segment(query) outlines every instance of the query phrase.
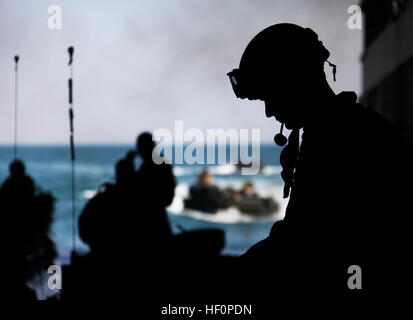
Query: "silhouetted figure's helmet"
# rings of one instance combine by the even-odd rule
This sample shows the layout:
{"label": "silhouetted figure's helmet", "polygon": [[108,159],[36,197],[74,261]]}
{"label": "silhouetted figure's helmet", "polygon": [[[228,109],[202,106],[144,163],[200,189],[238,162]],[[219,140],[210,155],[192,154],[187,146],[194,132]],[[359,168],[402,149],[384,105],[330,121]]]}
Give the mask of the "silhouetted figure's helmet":
{"label": "silhouetted figure's helmet", "polygon": [[34,196],[35,187],[32,178],[27,175],[26,174],[25,166],[22,160],[17,159],[9,164],[10,176],[6,179],[1,187],[1,191],[8,195],[7,197],[21,198]]}
{"label": "silhouetted figure's helmet", "polygon": [[25,175],[25,168],[24,163],[20,160],[16,159],[9,165],[10,175],[13,177],[21,177]]}
{"label": "silhouetted figure's helmet", "polygon": [[264,100],[266,92],[278,84],[285,86],[287,84],[295,85],[299,81],[312,81],[316,80],[318,76],[325,77],[323,67],[330,54],[328,50],[323,46],[316,33],[312,30],[308,28],[303,28],[294,24],[283,23],[271,26],[258,33],[250,42],[244,52],[241,59],[239,69],[235,69],[228,74],[236,96],[240,98],[257,99]]}
{"label": "silhouetted figure's helmet", "polygon": [[152,135],[150,132],[144,132],[138,136],[136,144],[137,151],[140,156],[144,159],[148,159],[152,157],[152,152],[155,146]]}

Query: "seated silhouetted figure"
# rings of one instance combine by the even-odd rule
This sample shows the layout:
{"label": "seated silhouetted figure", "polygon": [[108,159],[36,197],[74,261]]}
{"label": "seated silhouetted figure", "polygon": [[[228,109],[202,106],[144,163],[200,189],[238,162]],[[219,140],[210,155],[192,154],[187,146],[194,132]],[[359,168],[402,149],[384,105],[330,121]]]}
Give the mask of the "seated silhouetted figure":
{"label": "seated silhouetted figure", "polygon": [[[154,147],[151,134],[144,133],[138,137],[136,147],[139,152],[129,152],[126,157],[118,161],[115,168],[117,182],[113,185],[107,185],[105,189],[99,193],[87,203],[79,219],[79,230],[82,240],[90,246],[92,254],[102,254],[106,257],[110,255],[121,255],[131,250],[139,250],[141,255],[150,254],[159,254],[160,250],[164,250],[169,242],[167,241],[172,235],[166,213],[166,207],[172,202],[176,185],[171,166],[166,164],[155,164],[152,160],[152,151]],[[143,163],[137,172],[134,168],[134,158],[137,153],[142,157]]]}
{"label": "seated silhouetted figure", "polygon": [[10,175],[0,188],[0,211],[1,215],[0,232],[0,272],[3,276],[1,295],[8,299],[17,301],[36,298],[35,293],[27,287],[29,281],[38,275],[44,274],[57,254],[53,243],[49,236],[49,229],[53,218],[54,200],[51,194],[45,193],[35,193],[34,182],[25,172],[25,168],[22,160],[14,160],[10,166]]}
{"label": "seated silhouetted figure", "polygon": [[115,183],[105,183],[94,197],[87,202],[79,218],[79,233],[82,240],[90,246],[91,253],[94,257],[108,259],[119,256],[132,249],[136,249],[140,234],[132,231],[140,227],[138,213],[137,211],[139,199],[136,195],[135,172],[133,161],[133,156],[129,155],[125,158],[118,161],[115,166]]}
{"label": "seated silhouetted figure", "polygon": [[154,254],[160,255],[160,250],[166,249],[167,240],[171,237],[171,231],[167,217],[165,208],[173,201],[175,182],[171,166],[166,164],[156,164],[152,162],[152,152],[154,145],[150,133],[143,133],[137,140],[137,150],[143,161],[141,168],[135,172],[134,163],[135,152],[129,152],[126,157],[118,161],[115,168],[116,178],[116,184],[108,185],[87,203],[79,219],[79,232],[82,240],[90,246],[92,254],[96,256],[121,256],[131,251],[139,251],[141,255]]}
{"label": "seated silhouetted figure", "polygon": [[[137,152],[129,152],[126,157],[118,161],[115,168],[116,176],[116,184],[107,184],[86,204],[79,218],[79,231],[81,239],[90,246],[90,253],[86,256],[77,257],[63,272],[63,299],[97,300],[106,299],[133,299],[137,290],[147,295],[151,292],[158,296],[178,293],[176,287],[186,280],[177,273],[184,269],[186,275],[190,272],[199,272],[195,264],[200,258],[210,262],[215,259],[224,246],[224,233],[219,230],[201,230],[185,232],[178,235],[172,235],[166,211],[166,207],[172,203],[176,184],[171,165],[164,163],[159,155],[155,162],[152,156],[155,146],[150,133],[143,133],[138,137],[136,145]],[[142,164],[137,172],[134,168],[134,158],[138,153],[142,159]],[[189,271],[182,266],[188,267],[191,263]],[[168,264],[168,271],[164,268]]]}
{"label": "seated silhouetted figure", "polygon": [[87,202],[81,213],[78,224],[80,237],[90,248],[90,252],[84,256],[80,255],[72,259],[71,265],[63,269],[63,285],[62,298],[70,300],[87,300],[91,301],[105,299],[111,300],[120,298],[125,299],[137,288],[136,282],[127,275],[128,280],[122,280],[122,273],[138,274],[143,273],[143,268],[149,268],[150,262],[147,258],[147,254],[151,246],[147,236],[148,226],[145,222],[145,217],[141,216],[140,206],[141,198],[137,191],[133,159],[135,154],[129,153],[126,157],[118,161],[115,166],[115,183],[105,183],[94,197]]}
{"label": "seated silhouetted figure", "polygon": [[[234,91],[238,97],[264,101],[266,117],[274,117],[292,131],[287,144],[281,153],[282,175],[285,183],[284,196],[290,198],[284,220],[275,223],[268,238],[252,247],[244,256],[244,262],[273,273],[271,283],[274,289],[307,290],[342,290],[349,292],[347,282],[349,277],[348,270],[351,265],[358,265],[363,273],[363,290],[373,292],[402,284],[398,275],[406,275],[403,269],[410,246],[408,241],[410,216],[408,206],[411,191],[406,187],[412,180],[412,162],[411,148],[386,119],[356,103],[357,97],[354,92],[343,92],[336,95],[327,82],[323,67],[330,55],[314,31],[291,24],[276,24],[264,30],[254,37],[243,53],[239,68],[229,73]],[[299,147],[299,129],[303,129],[302,142]],[[254,278],[258,286],[267,280]],[[392,276],[383,279],[383,271]],[[329,63],[333,70],[335,78],[335,66]],[[277,144],[284,143],[277,137]]]}

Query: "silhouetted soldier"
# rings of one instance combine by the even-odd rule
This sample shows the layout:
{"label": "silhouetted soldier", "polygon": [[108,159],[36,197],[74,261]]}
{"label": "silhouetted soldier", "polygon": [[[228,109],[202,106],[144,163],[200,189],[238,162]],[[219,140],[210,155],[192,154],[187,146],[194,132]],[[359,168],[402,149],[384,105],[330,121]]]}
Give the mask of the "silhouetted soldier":
{"label": "silhouetted soldier", "polygon": [[33,179],[27,175],[26,176],[25,167],[22,161],[17,159],[10,164],[9,168],[10,172],[10,176],[5,180],[1,188],[1,192],[8,195],[13,197],[16,196],[20,199],[29,197],[34,197],[34,193],[35,191]]}
{"label": "silhouetted soldier", "polygon": [[106,183],[100,187],[98,192],[85,206],[79,218],[79,233],[82,240],[89,245],[91,251],[91,255],[97,259],[105,259],[107,260],[127,254],[131,250],[135,250],[140,239],[139,234],[135,230],[142,227],[139,215],[139,207],[140,199],[136,193],[135,172],[132,154],[128,154],[127,157],[118,161],[115,166],[115,184],[111,183]]}
{"label": "silhouetted soldier", "polygon": [[[107,185],[105,189],[87,203],[79,219],[79,230],[82,240],[90,245],[92,253],[107,258],[112,255],[120,256],[127,255],[131,251],[139,250],[142,256],[151,255],[160,255],[160,251],[167,250],[166,245],[172,234],[167,217],[165,208],[172,202],[176,185],[171,166],[167,164],[155,164],[152,159],[152,151],[155,146],[150,133],[143,133],[138,137],[136,145],[137,152],[129,152],[126,157],[118,161],[115,166],[116,180],[116,185]],[[134,165],[134,158],[136,154],[141,155],[143,162],[140,169],[135,172]]]}
{"label": "silhouetted soldier", "polygon": [[[82,240],[89,245],[90,251],[89,255],[79,257],[63,270],[63,299],[98,301],[102,300],[131,299],[138,288],[138,283],[141,290],[148,287],[140,277],[147,277],[147,271],[152,264],[147,254],[157,250],[151,244],[152,240],[149,236],[148,230],[152,230],[153,224],[148,224],[142,205],[142,198],[138,191],[135,168],[133,162],[135,154],[131,151],[126,157],[118,161],[115,166],[115,183],[105,183],[94,197],[87,202],[79,218],[79,233]],[[125,279],[121,273],[125,273]],[[131,276],[132,272],[136,277]]]}
{"label": "silhouetted soldier", "polygon": [[[258,99],[264,101],[266,115],[284,123],[288,129],[292,129],[288,142],[281,155],[282,175],[285,182],[284,197],[290,197],[284,220],[275,223],[268,238],[252,247],[245,255],[243,259],[261,270],[273,271],[273,288],[296,290],[339,290],[350,291],[347,285],[349,265],[359,265],[363,273],[363,290],[383,290],[390,286],[401,285],[398,275],[405,275],[402,267],[407,256],[408,219],[412,210],[406,206],[411,191],[406,186],[412,179],[411,167],[412,163],[411,149],[387,120],[357,103],[355,92],[343,92],[336,95],[328,85],[323,68],[329,54],[314,31],[291,24],[276,24],[262,31],[249,43],[241,59],[239,68],[229,73],[234,91],[239,98]],[[262,286],[269,279],[254,278],[254,282]],[[302,144],[299,148],[299,128],[303,128]],[[279,135],[276,140],[277,144],[284,144]]]}
{"label": "silhouetted soldier", "polygon": [[133,189],[135,180],[134,177],[135,177],[134,156],[135,153],[129,152],[126,158],[118,161],[115,168],[116,178],[116,184],[122,188],[123,189]]}
{"label": "silhouetted soldier", "polygon": [[140,203],[140,215],[148,224],[146,227],[152,241],[162,247],[163,245],[172,235],[166,212],[166,207],[172,203],[174,197],[176,184],[175,178],[173,174],[171,165],[164,163],[159,164],[155,163],[152,156],[155,145],[151,133],[145,132],[138,136],[136,143],[136,151],[141,157],[143,162],[136,174],[136,186]]}
{"label": "silhouetted soldier", "polygon": [[49,236],[49,229],[53,218],[54,200],[51,194],[45,193],[35,193],[34,180],[26,174],[24,165],[21,160],[15,160],[10,165],[10,175],[0,188],[0,210],[1,214],[0,233],[0,273],[2,277],[2,287],[0,295],[8,300],[20,301],[36,298],[34,291],[28,288],[28,282],[36,276],[45,274],[48,267],[52,264],[56,254],[55,246]]}
{"label": "silhouetted soldier", "polygon": [[151,134],[145,132],[137,139],[137,148],[143,160],[140,170],[135,172],[134,165],[135,152],[129,152],[125,158],[118,161],[115,168],[116,176],[116,184],[112,185],[108,184],[105,188],[87,203],[79,219],[79,231],[81,239],[90,245],[92,254],[100,256],[106,259],[111,256],[122,257],[132,251],[139,250],[141,255],[152,254],[158,254],[160,249],[164,249],[166,240],[172,235],[167,218],[165,209],[173,200],[175,182],[171,166],[166,164],[156,165],[152,160],[152,152],[154,145]]}
{"label": "silhouetted soldier", "polygon": [[[158,299],[160,295],[177,295],[177,288],[184,282],[183,275],[187,276],[189,272],[197,273],[199,269],[192,264],[190,270],[182,268],[186,262],[191,262],[202,257],[206,260],[211,260],[217,256],[224,246],[224,234],[218,230],[200,230],[173,236],[166,213],[166,207],[172,203],[176,182],[170,165],[165,163],[154,163],[152,155],[155,146],[151,134],[146,132],[138,136],[136,146],[137,152],[129,152],[125,158],[118,161],[116,165],[116,185],[109,185],[88,202],[79,218],[79,230],[82,240],[89,244],[91,252],[88,256],[80,258],[64,270],[63,299],[97,300],[106,299],[134,299],[137,295],[136,291],[147,295],[154,294]],[[137,153],[142,157],[142,165],[138,171],[134,172],[134,157]],[[168,264],[168,271],[164,268]],[[179,272],[184,272],[179,277]]]}

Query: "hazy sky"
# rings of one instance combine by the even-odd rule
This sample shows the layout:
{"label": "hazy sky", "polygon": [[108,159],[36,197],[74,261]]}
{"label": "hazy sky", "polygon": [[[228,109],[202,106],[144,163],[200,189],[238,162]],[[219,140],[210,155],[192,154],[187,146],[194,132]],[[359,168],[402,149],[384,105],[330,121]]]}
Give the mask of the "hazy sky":
{"label": "hazy sky", "polygon": [[[260,128],[262,141],[271,141],[279,126],[276,122],[265,117],[263,103],[236,99],[226,76],[227,72],[238,66],[241,55],[250,39],[262,29],[275,23],[290,22],[313,28],[331,53],[330,61],[338,65],[337,82],[333,84],[329,66],[324,67],[334,91],[353,90],[359,93],[361,84],[360,60],[362,31],[347,29],[347,8],[359,1],[329,0],[284,1],[270,0],[226,0],[104,1],[72,0],[68,1],[40,0],[0,0],[0,143],[13,143],[14,69],[13,55],[19,54],[21,58],[19,65],[19,141],[25,143],[68,143],[67,93],[68,63],[67,46],[75,46],[74,78],[75,140],[84,143],[132,143],[139,131],[160,128],[173,129],[175,120],[184,120],[184,129],[197,128],[204,130],[211,128]],[[47,8],[54,3],[62,7],[62,30],[50,30],[47,25],[49,16]]]}

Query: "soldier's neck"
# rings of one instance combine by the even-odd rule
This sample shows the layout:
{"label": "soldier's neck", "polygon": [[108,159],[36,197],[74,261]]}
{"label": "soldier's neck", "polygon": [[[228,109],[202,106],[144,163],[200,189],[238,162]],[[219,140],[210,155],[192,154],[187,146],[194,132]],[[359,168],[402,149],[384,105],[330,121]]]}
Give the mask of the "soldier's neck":
{"label": "soldier's neck", "polygon": [[317,129],[318,127],[327,125],[329,111],[333,106],[335,102],[336,95],[326,81],[320,89],[319,93],[316,98],[314,104],[311,109],[311,112],[305,121],[303,127],[304,131],[313,131],[313,129]]}

